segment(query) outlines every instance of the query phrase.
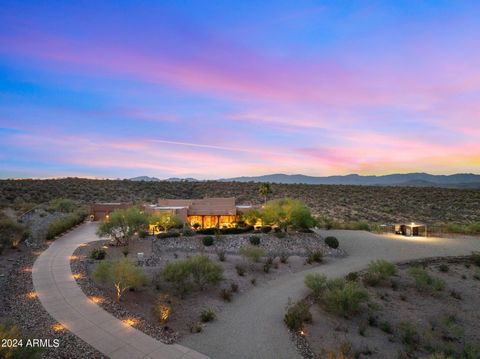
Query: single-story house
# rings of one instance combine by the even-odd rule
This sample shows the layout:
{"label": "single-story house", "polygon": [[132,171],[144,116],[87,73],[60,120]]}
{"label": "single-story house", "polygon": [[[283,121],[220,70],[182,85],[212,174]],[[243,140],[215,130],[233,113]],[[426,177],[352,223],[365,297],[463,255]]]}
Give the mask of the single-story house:
{"label": "single-story house", "polygon": [[394,226],[394,230],[396,234],[398,234],[406,236],[427,236],[427,227],[425,224],[421,224],[412,222],[413,223],[403,224],[395,224]]}
{"label": "single-story house", "polygon": [[106,203],[96,203],[92,205],[91,212],[91,216],[94,221],[103,221],[108,219],[110,213],[118,209],[123,209],[131,207],[133,203],[119,202],[110,202]]}
{"label": "single-story house", "polygon": [[220,227],[218,228],[232,227],[239,219],[239,215],[253,207],[248,205],[236,205],[234,196],[227,198],[215,198],[193,199],[159,199],[156,205],[145,205],[145,212],[168,212],[173,214],[179,216],[182,221],[193,227],[203,228]]}

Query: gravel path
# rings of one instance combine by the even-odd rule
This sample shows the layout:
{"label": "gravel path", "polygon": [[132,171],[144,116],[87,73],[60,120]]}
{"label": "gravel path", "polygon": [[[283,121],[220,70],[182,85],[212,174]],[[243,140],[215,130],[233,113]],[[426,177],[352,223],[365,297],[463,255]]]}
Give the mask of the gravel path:
{"label": "gravel path", "polygon": [[283,314],[289,298],[294,300],[302,298],[307,294],[303,282],[305,274],[309,272],[323,273],[329,277],[342,276],[350,272],[363,269],[373,259],[386,259],[392,261],[402,261],[427,257],[463,255],[480,250],[480,240],[473,238],[456,239],[442,238],[409,238],[398,236],[383,236],[361,231],[350,231],[333,230],[329,231],[317,231],[323,235],[332,235],[338,237],[341,247],[348,253],[348,257],[337,259],[328,259],[322,266],[276,279],[262,286],[257,287],[235,300],[220,313],[217,320],[213,322],[201,333],[185,338],[181,343],[206,354],[215,359],[236,359],[245,358],[268,359],[288,359],[301,358],[291,340],[289,333],[283,323]]}

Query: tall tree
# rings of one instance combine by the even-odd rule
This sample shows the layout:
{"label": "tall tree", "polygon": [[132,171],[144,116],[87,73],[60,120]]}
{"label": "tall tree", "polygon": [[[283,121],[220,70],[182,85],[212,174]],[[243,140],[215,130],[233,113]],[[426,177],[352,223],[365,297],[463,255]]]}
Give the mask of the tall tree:
{"label": "tall tree", "polygon": [[268,183],[262,183],[259,188],[260,195],[261,194],[264,198],[264,204],[266,204],[267,200],[267,196],[272,193],[271,185]]}
{"label": "tall tree", "polygon": [[128,245],[129,241],[133,235],[141,230],[148,230],[149,216],[138,208],[132,207],[133,208],[119,209],[111,213],[107,221],[103,222],[99,227],[97,233],[101,236],[109,235],[114,239],[117,245]]}

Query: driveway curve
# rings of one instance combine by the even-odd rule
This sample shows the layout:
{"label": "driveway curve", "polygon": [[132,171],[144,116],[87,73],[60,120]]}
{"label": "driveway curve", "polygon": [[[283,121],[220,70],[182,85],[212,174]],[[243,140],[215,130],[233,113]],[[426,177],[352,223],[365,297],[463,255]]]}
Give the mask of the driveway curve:
{"label": "driveway curve", "polygon": [[124,323],[91,301],[80,288],[73,277],[70,266],[70,257],[78,246],[84,243],[100,240],[96,234],[97,223],[86,223],[61,237],[51,244],[36,260],[32,269],[33,285],[42,304],[52,317],[74,334],[108,357],[115,359],[208,359],[208,357],[186,347],[177,344],[169,345],[163,343]]}
{"label": "driveway curve", "polygon": [[207,326],[203,332],[183,339],[182,343],[216,359],[291,359],[300,358],[283,323],[283,314],[289,298],[295,300],[307,295],[303,282],[305,274],[311,272],[322,273],[330,277],[343,276],[349,272],[364,269],[371,260],[384,259],[395,262],[430,257],[464,255],[480,250],[480,240],[475,238],[454,239],[450,238],[410,238],[398,236],[383,236],[361,231],[350,231],[330,230],[330,231],[317,231],[324,236],[329,235],[339,238],[340,246],[348,252],[348,257],[337,259],[327,259],[326,263],[318,267],[279,278],[249,291],[232,302],[218,315],[218,319]]}

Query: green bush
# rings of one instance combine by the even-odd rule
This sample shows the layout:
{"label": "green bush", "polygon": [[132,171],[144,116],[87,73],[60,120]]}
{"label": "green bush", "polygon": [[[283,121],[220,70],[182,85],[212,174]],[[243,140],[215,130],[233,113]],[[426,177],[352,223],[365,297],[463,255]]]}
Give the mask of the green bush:
{"label": "green bush", "polygon": [[[22,334],[16,325],[10,322],[0,322],[0,358],[9,359],[31,359],[40,358],[41,353],[44,352],[42,348],[30,346],[25,346],[27,338],[23,338]],[[23,340],[23,346],[12,347],[5,344],[4,341],[9,339]]]}
{"label": "green bush", "polygon": [[316,300],[320,299],[322,295],[326,288],[327,280],[326,276],[322,274],[312,273],[310,273],[305,276],[304,284],[305,282],[306,287],[310,289],[311,290],[313,295]]}
{"label": "green bush", "polygon": [[15,221],[8,218],[2,218],[0,221],[0,246],[2,249],[5,247],[17,248],[21,241],[28,237],[28,233],[23,226]]}
{"label": "green bush", "polygon": [[245,266],[241,265],[236,265],[235,267],[236,271],[239,276],[244,276],[246,272],[246,270]]}
{"label": "green bush", "polygon": [[211,236],[206,236],[202,238],[202,242],[204,246],[209,246],[213,245],[214,241],[214,238]]}
{"label": "green bush", "polygon": [[105,250],[100,248],[94,248],[90,253],[90,258],[96,260],[101,260],[105,259],[106,255],[107,254]]}
{"label": "green bush", "polygon": [[168,263],[162,271],[162,278],[166,281],[172,284],[175,289],[182,295],[189,292],[194,289],[202,290],[209,285],[217,285],[223,278],[223,268],[219,265],[210,260],[207,256],[200,255],[187,258],[183,260]]}
{"label": "green bush", "polygon": [[216,251],[217,256],[219,260],[219,261],[224,262],[226,259],[226,250],[223,248],[217,248]]}
{"label": "green bush", "polygon": [[271,226],[262,226],[260,229],[261,232],[263,233],[267,233],[271,232],[272,228]]}
{"label": "green bush", "polygon": [[250,236],[249,239],[250,244],[257,246],[260,244],[260,237],[258,236]]}
{"label": "green bush", "polygon": [[228,289],[224,288],[220,291],[220,296],[224,301],[231,302],[232,296],[232,291]]}
{"label": "green bush", "polygon": [[440,264],[439,269],[442,272],[448,272],[449,270],[449,266],[446,264]]}
{"label": "green bush", "polygon": [[327,310],[345,316],[357,313],[362,303],[368,301],[368,294],[365,289],[360,286],[357,282],[347,281],[343,279],[336,279],[327,281],[326,289],[323,296],[323,300],[326,306]]}
{"label": "green bush", "polygon": [[329,236],[325,238],[325,243],[331,248],[335,249],[339,247],[339,243],[337,238],[332,236]]}
{"label": "green bush", "polygon": [[146,275],[141,267],[136,266],[134,262],[126,258],[116,261],[102,261],[97,266],[94,273],[94,278],[103,283],[115,289],[117,296],[117,300],[120,301],[123,295],[126,290],[133,289],[146,283]]}
{"label": "green bush", "polygon": [[58,198],[50,201],[48,208],[48,210],[52,212],[55,211],[60,212],[69,213],[74,211],[76,207],[76,202],[70,199],[62,198]]}
{"label": "green bush", "polygon": [[425,291],[430,290],[439,291],[443,290],[445,286],[445,282],[441,279],[430,276],[426,270],[422,268],[417,266],[413,266],[408,269],[408,273],[415,281],[416,288],[421,291]]}
{"label": "green bush", "polygon": [[322,250],[318,249],[314,249],[306,248],[307,262],[309,264],[313,263],[314,262],[320,263],[323,262],[323,257],[324,255]]}
{"label": "green bush", "polygon": [[396,273],[396,269],[395,265],[385,260],[379,259],[381,260],[377,260],[371,261],[368,265],[368,272],[372,275],[376,275],[381,280],[386,280],[388,279]]}
{"label": "green bush", "polygon": [[200,318],[201,322],[208,322],[213,321],[216,317],[215,313],[211,310],[203,310],[200,315]]}
{"label": "green bush", "polygon": [[258,263],[265,254],[265,251],[261,248],[255,246],[249,245],[247,246],[242,246],[240,249],[240,254],[251,262],[254,263]]}
{"label": "green bush", "polygon": [[52,221],[49,225],[47,230],[46,239],[51,240],[75,226],[83,222],[87,216],[87,214],[83,212],[75,212],[59,219]]}
{"label": "green bush", "polygon": [[419,345],[420,341],[420,336],[416,328],[412,323],[407,321],[404,321],[400,323],[398,327],[401,340],[404,345],[406,345],[409,350],[413,350]]}
{"label": "green bush", "polygon": [[310,312],[310,308],[308,303],[304,301],[300,301],[298,302],[289,304],[287,308],[286,313],[284,317],[284,322],[290,330],[294,331],[298,331],[302,329],[304,323],[310,323],[312,320],[312,316]]}

